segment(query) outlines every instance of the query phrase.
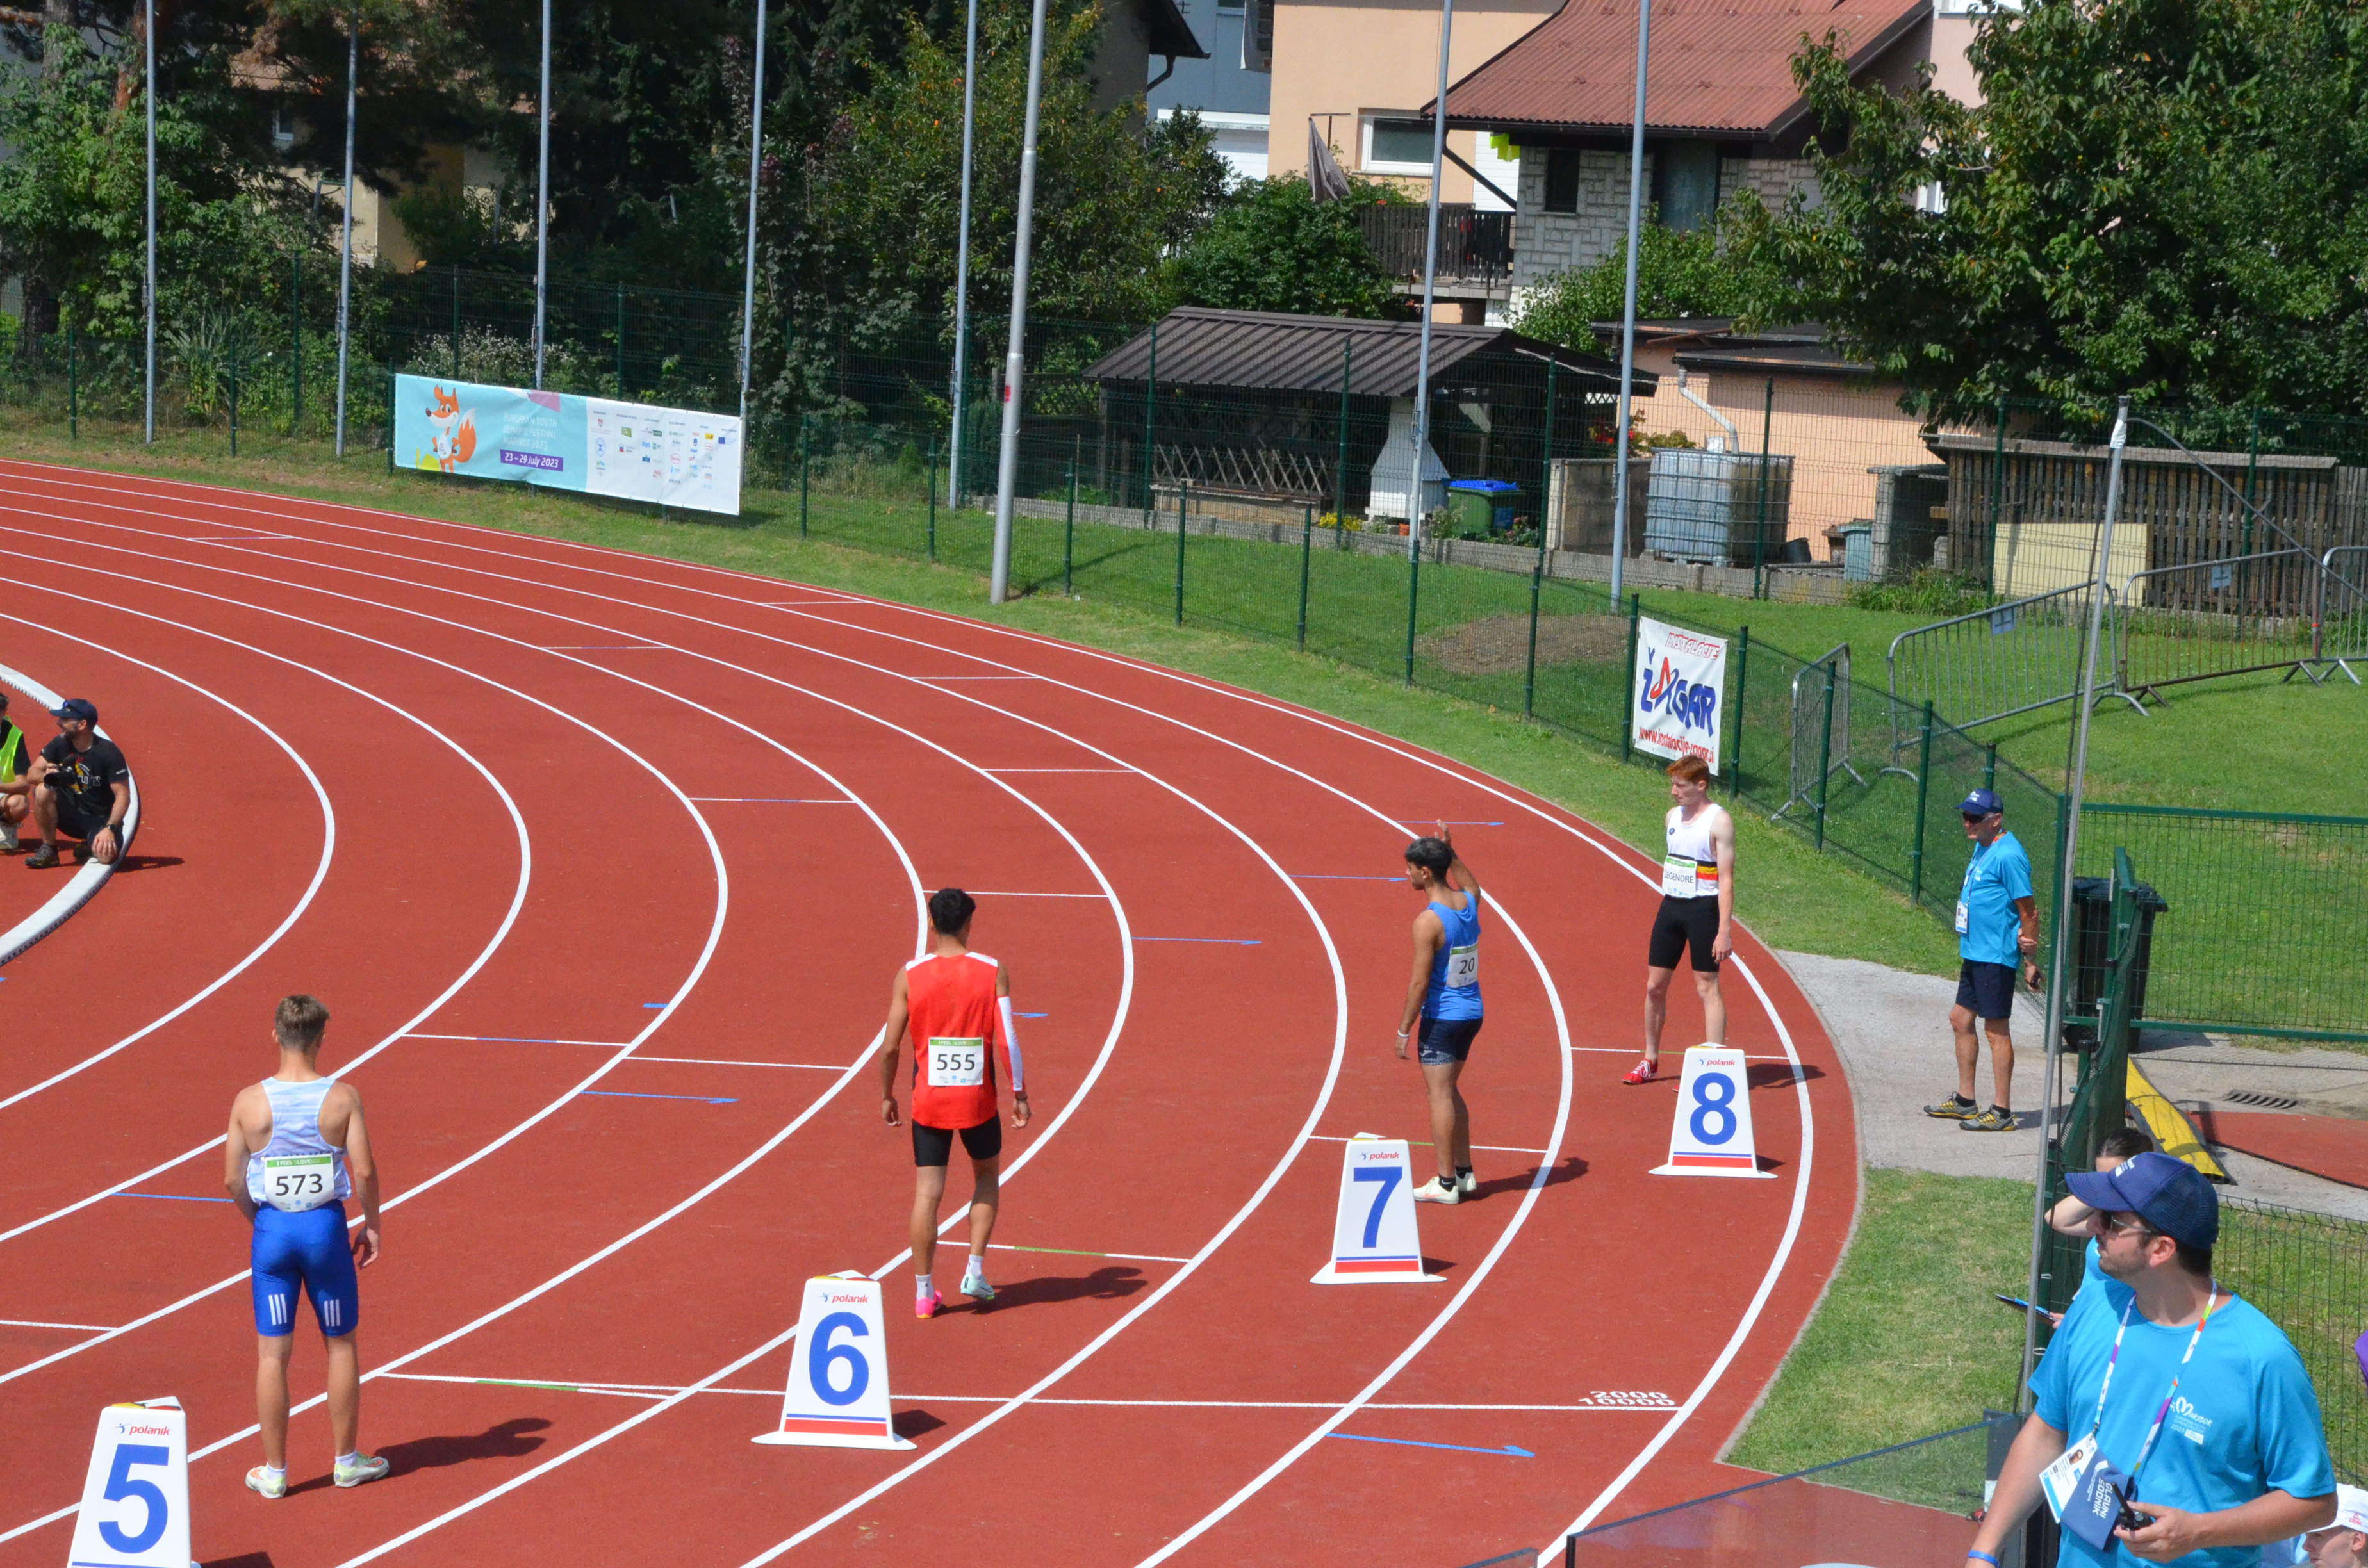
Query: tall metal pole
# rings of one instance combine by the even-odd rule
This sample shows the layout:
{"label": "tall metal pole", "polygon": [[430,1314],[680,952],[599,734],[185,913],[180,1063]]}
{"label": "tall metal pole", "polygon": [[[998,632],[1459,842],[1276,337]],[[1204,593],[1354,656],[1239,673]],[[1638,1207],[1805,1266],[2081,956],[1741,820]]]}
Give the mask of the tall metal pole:
{"label": "tall metal pole", "polygon": [[978,10],[977,0],[970,0],[967,12],[963,90],[963,107],[960,184],[954,340],[951,376],[951,419],[949,444],[949,504],[959,506],[965,415],[968,336],[968,275],[972,199]]}
{"label": "tall metal pole", "polygon": [[533,335],[533,385],[538,391],[543,386],[546,335],[548,181],[551,108],[551,57],[552,15],[551,0],[542,0],[539,102],[539,150],[536,228],[537,248]]}
{"label": "tall metal pole", "polygon": [[1613,449],[1615,467],[1615,504],[1612,560],[1610,572],[1610,591],[1615,601],[1622,591],[1630,512],[1629,431],[1631,423],[1638,281],[1638,263],[1651,0],[1640,0],[1633,117],[1621,378]]}
{"label": "tall metal pole", "polygon": [[[2098,655],[2109,584],[2112,537],[2120,499],[2130,399],[2121,397],[2111,438],[2111,456],[2104,513],[2098,540],[2095,579],[2083,653],[2083,673],[2067,779],[2068,811],[2061,849],[2054,941],[2049,973],[2044,1040],[2045,1058],[2027,1300],[2038,1302],[2050,1191],[2048,1164],[2055,1105],[2059,1086],[2066,993],[2072,953],[2073,894],[2091,721],[2096,695]],[[2028,1385],[2036,1358],[2036,1313],[2027,1313],[2021,1385]]]}
{"label": "tall metal pole", "polygon": [[1442,0],[1434,112],[1422,308],[1413,423],[1412,492],[1408,504],[1407,554],[1412,562],[1419,549],[1429,411],[1429,397],[1437,257],[1440,215],[1440,189],[1444,167],[1445,101],[1449,82],[1452,0]]}
{"label": "tall metal pole", "polygon": [[[753,312],[759,171],[761,153],[766,23],[766,0],[757,0],[751,137],[744,281],[744,303],[740,360],[740,416],[746,424],[750,386],[753,340]],[[620,373],[620,398],[623,396]]]}
{"label": "tall metal pole", "polygon": [[346,449],[350,290],[355,174],[355,143],[359,16],[358,7],[349,14],[348,74],[342,203],[340,273],[337,320],[337,384],[336,415],[335,454],[342,459]]}
{"label": "tall metal pole", "polygon": [[143,26],[145,51],[143,72],[146,131],[144,358],[144,440],[152,445],[154,439],[156,286],[156,198],[157,174],[155,128],[156,94],[154,0],[145,0]]}
{"label": "tall metal pole", "polygon": [[990,594],[990,603],[1004,603],[1008,581],[1024,364],[1024,344],[1047,0],[1033,0],[1023,143],[1019,190],[1011,312],[1007,355]]}

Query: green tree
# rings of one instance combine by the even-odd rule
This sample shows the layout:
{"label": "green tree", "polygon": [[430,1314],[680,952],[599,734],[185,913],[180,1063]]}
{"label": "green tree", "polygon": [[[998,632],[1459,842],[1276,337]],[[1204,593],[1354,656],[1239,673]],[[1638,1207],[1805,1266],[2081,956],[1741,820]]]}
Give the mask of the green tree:
{"label": "green tree", "polygon": [[2117,393],[2307,412],[2354,411],[2368,395],[2368,13],[2337,0],[2119,0],[2112,6],[2033,0],[2021,9],[1985,14],[1969,53],[1985,101],[1969,108],[1931,88],[1930,74],[1900,92],[1854,85],[1833,41],[1804,50],[1793,67],[1816,116],[1821,205],[1796,202],[1764,232],[1774,263],[1800,282],[1809,309],[1940,414],[1978,408],[2000,395],[2032,395],[2102,409]]}
{"label": "green tree", "polygon": [[[1747,328],[1790,316],[1788,291],[1757,243],[1765,218],[1756,196],[1732,197],[1712,227],[1679,232],[1647,220],[1639,229],[1637,312],[1640,318],[1736,317]],[[1623,243],[1588,266],[1549,275],[1526,292],[1512,324],[1527,335],[1580,349],[1609,354],[1618,352],[1617,332],[1608,340],[1595,331],[1595,323],[1620,323],[1624,312],[1626,253]]]}
{"label": "green tree", "polygon": [[1249,183],[1227,195],[1204,231],[1168,265],[1168,282],[1176,302],[1217,308],[1373,318],[1388,315],[1400,303],[1396,281],[1384,271],[1362,234],[1355,216],[1362,206],[1397,199],[1392,188],[1356,179],[1348,199],[1318,204],[1312,199],[1304,177],[1283,176]]}

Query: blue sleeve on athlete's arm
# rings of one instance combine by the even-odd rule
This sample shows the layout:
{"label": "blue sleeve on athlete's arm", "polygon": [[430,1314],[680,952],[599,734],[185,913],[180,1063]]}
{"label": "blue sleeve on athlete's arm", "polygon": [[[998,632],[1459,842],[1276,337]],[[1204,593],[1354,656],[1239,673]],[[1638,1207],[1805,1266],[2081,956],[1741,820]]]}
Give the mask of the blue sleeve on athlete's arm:
{"label": "blue sleeve on athlete's arm", "polygon": [[2256,1418],[2263,1486],[2304,1498],[2332,1494],[2337,1484],[2326,1439],[2322,1413],[2307,1373],[2289,1344],[2281,1341],[2273,1354],[2265,1357],[2256,1375]]}

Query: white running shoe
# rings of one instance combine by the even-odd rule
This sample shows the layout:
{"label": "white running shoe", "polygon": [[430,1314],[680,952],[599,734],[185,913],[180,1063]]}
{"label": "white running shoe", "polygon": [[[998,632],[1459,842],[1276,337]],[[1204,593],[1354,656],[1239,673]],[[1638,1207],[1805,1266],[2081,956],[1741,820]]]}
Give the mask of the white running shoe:
{"label": "white running shoe", "polygon": [[247,1488],[268,1500],[274,1500],[283,1497],[289,1489],[285,1471],[274,1476],[266,1466],[257,1466],[251,1469],[246,1474],[245,1483]]}
{"label": "white running shoe", "polygon": [[1452,1205],[1461,1203],[1463,1195],[1459,1185],[1446,1185],[1435,1176],[1431,1180],[1415,1187],[1412,1194],[1415,1201]]}
{"label": "white running shoe", "polygon": [[381,1456],[360,1455],[351,1466],[341,1461],[336,1464],[333,1477],[335,1485],[340,1488],[351,1488],[384,1477],[390,1470],[390,1461]]}
{"label": "white running shoe", "polygon": [[1457,1180],[1457,1188],[1461,1198],[1475,1198],[1479,1187],[1474,1172],[1466,1171],[1459,1174]]}

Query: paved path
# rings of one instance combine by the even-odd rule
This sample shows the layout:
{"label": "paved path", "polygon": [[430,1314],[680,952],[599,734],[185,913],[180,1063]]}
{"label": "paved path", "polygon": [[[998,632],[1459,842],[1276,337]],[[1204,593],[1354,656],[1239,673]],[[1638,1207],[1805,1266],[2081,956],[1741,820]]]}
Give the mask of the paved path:
{"label": "paved path", "polygon": [[[1845,1064],[1855,1098],[1862,1159],[1872,1165],[2031,1181],[2039,1152],[2036,1110],[2044,1018],[2037,999],[2019,995],[2014,1036],[2021,1046],[2014,1094],[2025,1125],[2012,1132],[1973,1134],[1921,1113],[1921,1107],[1952,1092],[1954,1072],[1947,1015],[1954,997],[1954,982],[1867,961],[1787,951],[1778,955],[1820,1013]],[[2143,1067],[2173,1102],[2208,1101],[2248,1109],[2229,1096],[2248,1093],[2297,1099],[2301,1110],[2368,1116],[2368,1054],[2328,1050],[2270,1051],[2213,1037],[2178,1035],[2144,1052]],[[2368,1220],[2368,1191],[2331,1182],[2232,1150],[2216,1153],[2234,1179],[2230,1190],[2261,1201]],[[1978,1082],[1986,1103],[1991,1089],[1987,1050]]]}

